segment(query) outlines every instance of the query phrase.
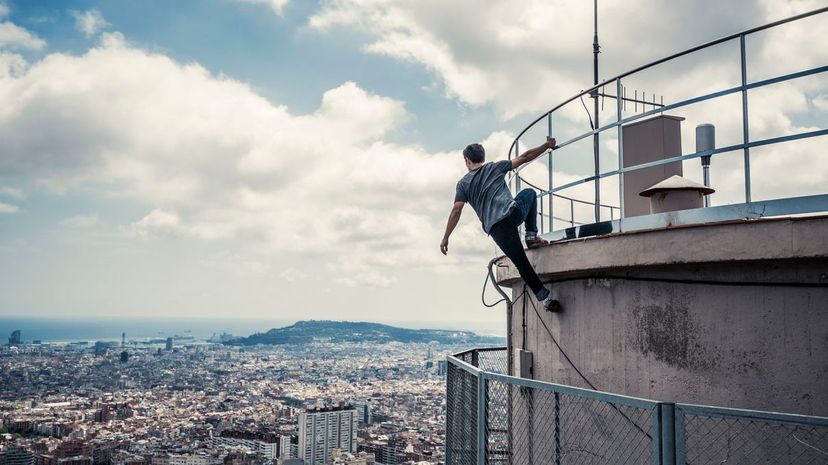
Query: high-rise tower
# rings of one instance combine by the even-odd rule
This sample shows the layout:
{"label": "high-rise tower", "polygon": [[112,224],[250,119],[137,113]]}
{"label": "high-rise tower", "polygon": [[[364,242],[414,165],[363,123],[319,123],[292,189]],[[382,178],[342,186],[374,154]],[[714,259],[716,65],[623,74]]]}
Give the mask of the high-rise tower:
{"label": "high-rise tower", "polygon": [[321,465],[327,463],[330,459],[333,449],[339,449],[344,452],[356,452],[357,444],[357,411],[350,403],[333,407],[311,408],[299,414],[299,458],[303,459],[306,465]]}

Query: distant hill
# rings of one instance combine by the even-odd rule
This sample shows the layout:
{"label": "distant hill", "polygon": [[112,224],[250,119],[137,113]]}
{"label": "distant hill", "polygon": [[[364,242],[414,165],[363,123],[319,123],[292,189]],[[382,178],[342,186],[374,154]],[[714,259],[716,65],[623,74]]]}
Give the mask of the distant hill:
{"label": "distant hill", "polygon": [[264,333],[257,333],[247,337],[235,338],[224,343],[231,345],[251,345],[262,344],[269,345],[310,343],[316,341],[326,341],[338,343],[345,342],[370,342],[377,343],[400,342],[411,342],[418,343],[434,341],[445,344],[488,344],[493,345],[505,343],[505,339],[500,337],[483,336],[467,331],[423,329],[410,329],[375,323],[340,321],[311,321],[300,321],[290,326],[272,329]]}

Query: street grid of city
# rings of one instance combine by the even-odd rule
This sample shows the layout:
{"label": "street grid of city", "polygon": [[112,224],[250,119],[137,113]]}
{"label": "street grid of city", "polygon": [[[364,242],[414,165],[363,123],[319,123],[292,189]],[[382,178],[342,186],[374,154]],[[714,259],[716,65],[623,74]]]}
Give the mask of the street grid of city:
{"label": "street grid of city", "polygon": [[15,450],[23,462],[38,465],[88,465],[105,463],[115,465],[260,465],[298,457],[298,420],[308,406],[353,411],[357,449],[335,460],[344,464],[387,463],[440,463],[444,458],[445,412],[445,355],[461,347],[438,344],[399,343],[375,344],[315,342],[310,344],[240,347],[192,340],[172,345],[127,341],[123,348],[118,344],[46,344],[0,347],[0,395],[0,444],[5,443],[7,464],[14,460]]}

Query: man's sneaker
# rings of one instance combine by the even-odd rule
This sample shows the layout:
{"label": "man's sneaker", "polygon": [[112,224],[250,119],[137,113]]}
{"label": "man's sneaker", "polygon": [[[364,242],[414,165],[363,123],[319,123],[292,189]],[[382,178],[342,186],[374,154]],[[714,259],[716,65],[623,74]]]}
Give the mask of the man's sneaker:
{"label": "man's sneaker", "polygon": [[548,241],[538,236],[526,237],[525,241],[528,249],[531,249],[550,244]]}
{"label": "man's sneaker", "polygon": [[548,312],[562,312],[562,307],[559,301],[552,298],[551,295],[542,302],[544,310]]}

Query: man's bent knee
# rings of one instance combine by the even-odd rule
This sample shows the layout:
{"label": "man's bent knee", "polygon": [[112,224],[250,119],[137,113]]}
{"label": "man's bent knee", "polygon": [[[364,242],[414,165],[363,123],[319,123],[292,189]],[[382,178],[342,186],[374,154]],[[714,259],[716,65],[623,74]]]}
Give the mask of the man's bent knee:
{"label": "man's bent knee", "polygon": [[518,197],[525,198],[533,200],[537,198],[537,194],[534,189],[528,188],[522,190],[517,194],[516,198]]}
{"label": "man's bent knee", "polygon": [[538,196],[537,195],[534,189],[530,188],[525,188],[520,191],[518,195],[530,195],[534,197]]}

